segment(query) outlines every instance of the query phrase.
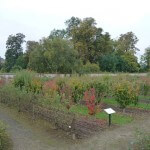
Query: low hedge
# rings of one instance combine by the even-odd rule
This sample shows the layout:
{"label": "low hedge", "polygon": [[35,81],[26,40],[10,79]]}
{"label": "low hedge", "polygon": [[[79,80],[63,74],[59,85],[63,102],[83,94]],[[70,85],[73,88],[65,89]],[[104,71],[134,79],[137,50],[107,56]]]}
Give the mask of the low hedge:
{"label": "low hedge", "polygon": [[6,128],[3,122],[0,121],[0,150],[11,150],[12,148],[12,144],[8,134],[7,135]]}

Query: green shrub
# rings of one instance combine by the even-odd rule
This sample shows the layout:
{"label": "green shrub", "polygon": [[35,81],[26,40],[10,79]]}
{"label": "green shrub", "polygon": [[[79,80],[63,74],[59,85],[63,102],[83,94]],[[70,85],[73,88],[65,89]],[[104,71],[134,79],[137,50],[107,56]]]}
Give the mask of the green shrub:
{"label": "green shrub", "polygon": [[87,63],[80,68],[79,72],[82,74],[83,72],[83,74],[86,73],[96,73],[100,72],[100,69],[98,64],[93,64],[89,62]]}
{"label": "green shrub", "polygon": [[10,105],[16,106],[20,109],[20,106],[27,106],[34,103],[38,104],[51,105],[53,102],[58,101],[62,104],[71,105],[74,103],[78,103],[84,99],[84,93],[90,89],[93,88],[95,89],[95,100],[96,104],[100,103],[101,100],[105,97],[115,96],[116,99],[120,106],[123,108],[131,104],[137,104],[138,100],[139,88],[137,85],[138,81],[139,78],[134,78],[130,76],[125,75],[115,76],[112,77],[107,75],[108,76],[92,77],[86,76],[76,77],[72,77],[56,78],[52,80],[52,79],[48,81],[44,81],[35,74],[31,72],[27,71],[22,71],[17,73],[15,78],[13,82],[13,84],[4,85],[0,90],[0,100]]}
{"label": "green shrub", "polygon": [[38,98],[38,104],[42,106],[47,108],[52,107],[50,106],[56,107],[60,105],[61,105],[61,97],[57,91],[54,91],[52,95],[47,93],[46,95],[45,93],[45,95]]}
{"label": "green shrub", "polygon": [[95,87],[94,88],[96,92],[96,100],[98,104],[107,94],[107,88],[108,88],[106,84],[104,82],[100,82],[96,81],[91,83],[92,84],[91,87]]}
{"label": "green shrub", "polygon": [[91,88],[95,88],[96,92],[96,102],[98,103],[105,97],[110,94],[109,86],[111,88],[112,85],[109,83],[111,83],[109,78],[93,77],[85,76],[81,76],[83,77],[77,77],[65,78],[57,79],[58,90],[61,96],[62,93],[65,94],[66,99],[67,97],[71,100],[72,100],[76,103],[77,103],[81,100],[83,100],[84,92],[90,89]]}
{"label": "green shrub", "polygon": [[83,81],[79,78],[71,78],[71,79],[66,82],[66,83],[72,90],[72,97],[75,103],[77,103],[81,100],[83,100],[83,96],[85,91],[86,91],[87,87],[87,83]]}
{"label": "green shrub", "polygon": [[14,83],[13,81],[15,87],[17,87],[21,89],[21,91],[23,87],[27,87],[26,88],[31,86],[31,84],[32,80],[35,76],[36,75],[31,72],[23,70],[24,71],[17,72],[14,79]]}
{"label": "green shrub", "polygon": [[11,72],[17,72],[23,69],[22,68],[20,66],[16,65],[12,67]]}
{"label": "green shrub", "polygon": [[130,82],[125,80],[123,80],[115,84],[114,88],[114,92],[115,100],[119,103],[120,107],[124,109],[127,106],[131,104],[135,104],[135,106],[138,102],[139,88],[139,87],[133,83]]}
{"label": "green shrub", "polygon": [[33,72],[29,71],[22,70],[24,71],[17,72],[15,77],[14,79],[14,83],[13,81],[14,86],[21,89],[21,90],[24,89],[28,92],[33,91],[31,92],[38,93],[42,90],[42,82],[40,78],[36,76],[37,75]]}
{"label": "green shrub", "polygon": [[24,90],[20,90],[20,88],[15,88],[13,85],[9,84],[7,85],[6,85],[0,88],[0,102],[7,104],[7,105],[16,107],[19,111],[25,109],[27,109],[33,106],[31,105],[34,103],[38,103],[38,101],[37,97],[41,95],[38,95],[32,92],[27,92],[27,91],[23,89]]}
{"label": "green shrub", "polygon": [[12,147],[11,141],[6,131],[5,125],[0,121],[0,150],[10,150]]}
{"label": "green shrub", "polygon": [[148,77],[141,77],[140,80],[140,88],[141,94],[145,96],[150,95],[150,78]]}

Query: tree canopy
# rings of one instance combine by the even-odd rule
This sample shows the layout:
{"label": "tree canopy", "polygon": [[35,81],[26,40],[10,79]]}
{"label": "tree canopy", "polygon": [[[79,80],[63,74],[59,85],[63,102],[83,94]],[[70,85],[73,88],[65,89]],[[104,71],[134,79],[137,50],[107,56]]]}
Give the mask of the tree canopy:
{"label": "tree canopy", "polygon": [[142,55],[141,60],[141,66],[144,71],[149,71],[150,69],[150,47],[148,47],[145,49],[145,53]]}
{"label": "tree canopy", "polygon": [[[81,73],[86,73],[103,71],[112,72],[137,72],[140,70],[140,66],[137,60],[136,53],[139,50],[136,46],[138,39],[135,34],[131,31],[124,34],[120,34],[119,39],[112,39],[110,33],[103,30],[102,27],[98,27],[95,19],[91,17],[81,19],[77,17],[72,17],[65,22],[66,28],[64,29],[53,29],[50,33],[48,37],[43,38],[38,41],[26,41],[26,49],[24,53],[22,45],[25,41],[25,37],[22,33],[18,33],[15,35],[10,35],[7,40],[6,45],[7,50],[5,55],[6,59],[3,68],[8,72],[15,69],[30,69],[42,73],[46,72],[49,73],[74,73],[72,72]],[[142,57],[143,63],[148,70],[150,66],[149,57],[149,48],[147,48],[144,55]]]}
{"label": "tree canopy", "polygon": [[18,58],[19,57],[22,55],[23,55],[23,50],[22,45],[25,41],[24,42],[25,35],[21,34],[23,33],[18,33],[15,35],[11,35],[9,36],[7,41],[6,42],[6,50],[7,48],[5,55],[5,67],[6,71],[10,71],[15,65]]}

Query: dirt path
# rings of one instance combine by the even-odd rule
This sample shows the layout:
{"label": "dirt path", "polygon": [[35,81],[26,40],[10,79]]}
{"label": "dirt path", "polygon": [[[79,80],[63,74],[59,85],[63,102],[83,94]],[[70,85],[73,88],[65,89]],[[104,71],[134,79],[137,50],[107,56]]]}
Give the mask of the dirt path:
{"label": "dirt path", "polygon": [[135,135],[137,131],[144,131],[148,133],[150,133],[150,114],[145,115],[147,114],[142,115],[142,113],[139,119],[138,117],[136,120],[129,124],[118,128],[113,129],[109,129],[106,131],[93,137],[89,140],[85,140],[80,146],[76,146],[76,149],[89,150],[129,150],[129,147],[131,147],[131,145],[135,140]]}
{"label": "dirt path", "polygon": [[120,127],[114,129],[114,128],[107,129],[106,131],[99,133],[95,136],[88,139],[82,140],[72,141],[66,134],[66,133],[61,131],[52,129],[49,125],[42,121],[42,122],[34,122],[29,119],[29,116],[24,116],[23,114],[19,114],[12,109],[2,106],[0,106],[0,120],[4,121],[8,126],[8,131],[10,134],[14,144],[14,150],[128,150],[129,148],[129,144],[133,141],[134,141],[135,132],[137,129],[142,130],[146,130],[144,131],[150,132],[150,117],[148,114],[142,116],[131,123],[127,125]]}
{"label": "dirt path", "polygon": [[73,143],[75,143],[75,141],[73,141],[67,137],[66,133],[62,131],[52,129],[46,122],[40,121],[34,122],[29,119],[28,116],[22,114],[18,114],[15,110],[8,108],[4,106],[0,106],[0,120],[7,124],[8,127],[7,128],[8,132],[10,135],[13,142],[13,149],[16,150],[69,150]]}

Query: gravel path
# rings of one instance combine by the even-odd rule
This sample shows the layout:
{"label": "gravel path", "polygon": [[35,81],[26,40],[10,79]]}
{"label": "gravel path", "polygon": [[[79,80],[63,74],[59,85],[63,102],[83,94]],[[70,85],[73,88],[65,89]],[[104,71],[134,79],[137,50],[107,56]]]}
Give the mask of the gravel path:
{"label": "gravel path", "polygon": [[[37,125],[36,123],[32,123],[31,119],[27,119],[22,115],[24,114],[19,114],[12,109],[2,106],[0,106],[0,120],[4,121],[8,126],[8,131],[11,136],[12,139],[14,144],[14,150],[129,150],[129,146],[132,141],[134,141],[135,133],[137,129],[142,131],[143,130],[147,132],[150,132],[150,118],[149,114],[145,115],[141,115],[140,118],[127,125],[120,127],[110,128],[103,132],[99,133],[93,137],[91,137],[88,139],[73,141],[69,138],[67,137],[66,133],[61,131],[48,128],[46,128],[45,125],[42,129],[41,124]],[[44,123],[45,122],[42,122],[42,127]]]}

